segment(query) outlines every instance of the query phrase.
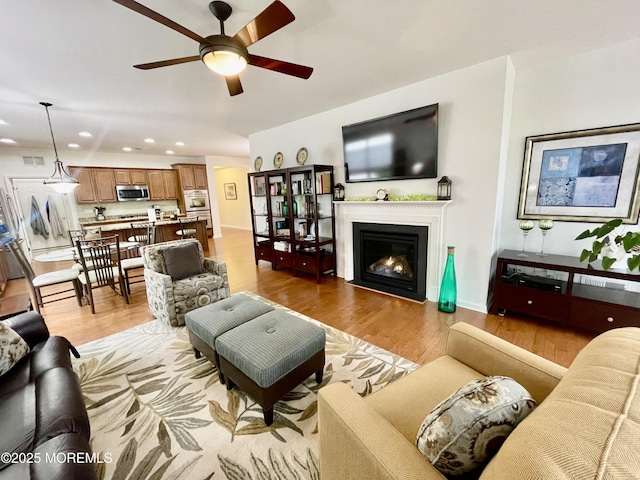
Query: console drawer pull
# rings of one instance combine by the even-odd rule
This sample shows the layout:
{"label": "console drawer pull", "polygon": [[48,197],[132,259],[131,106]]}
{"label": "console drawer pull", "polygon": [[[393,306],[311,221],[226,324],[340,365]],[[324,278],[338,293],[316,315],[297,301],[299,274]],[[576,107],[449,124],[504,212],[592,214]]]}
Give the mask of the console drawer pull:
{"label": "console drawer pull", "polygon": [[527,304],[532,305],[533,303],[533,301],[532,300],[528,300],[527,303]]}
{"label": "console drawer pull", "polygon": [[612,323],[613,323],[614,319],[613,317],[607,317],[607,322]]}

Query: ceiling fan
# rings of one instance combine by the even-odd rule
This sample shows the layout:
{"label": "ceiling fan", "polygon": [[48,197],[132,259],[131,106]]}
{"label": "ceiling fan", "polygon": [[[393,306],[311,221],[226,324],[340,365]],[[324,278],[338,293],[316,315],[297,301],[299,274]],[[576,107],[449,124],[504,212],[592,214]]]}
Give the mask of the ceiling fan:
{"label": "ceiling fan", "polygon": [[241,94],[243,90],[238,74],[245,68],[247,64],[308,80],[314,68],[251,54],[246,48],[292,22],[295,18],[292,12],[279,0],[275,1],[232,37],[225,34],[224,23],[232,13],[232,7],[223,1],[212,1],[209,5],[210,12],[220,21],[220,34],[203,37],[133,0],[112,0],[200,43],[199,55],[135,65],[135,68],[145,70],[202,60],[211,70],[224,76],[231,96]]}

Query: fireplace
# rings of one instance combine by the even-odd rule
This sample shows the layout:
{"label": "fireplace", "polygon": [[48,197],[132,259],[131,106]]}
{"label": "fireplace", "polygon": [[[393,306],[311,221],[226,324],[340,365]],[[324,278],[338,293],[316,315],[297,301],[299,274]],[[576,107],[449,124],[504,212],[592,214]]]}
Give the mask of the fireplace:
{"label": "fireplace", "polygon": [[426,297],[426,285],[428,229],[422,226],[363,223],[353,222],[353,234],[354,284],[419,301],[424,301]]}
{"label": "fireplace", "polygon": [[426,294],[429,301],[438,302],[439,285],[446,258],[446,244],[444,240],[445,224],[445,211],[447,206],[452,201],[339,201],[334,204],[336,209],[337,267],[339,276],[352,283],[355,278],[354,265],[354,223],[369,223],[407,225],[420,227],[428,231],[427,253]]}

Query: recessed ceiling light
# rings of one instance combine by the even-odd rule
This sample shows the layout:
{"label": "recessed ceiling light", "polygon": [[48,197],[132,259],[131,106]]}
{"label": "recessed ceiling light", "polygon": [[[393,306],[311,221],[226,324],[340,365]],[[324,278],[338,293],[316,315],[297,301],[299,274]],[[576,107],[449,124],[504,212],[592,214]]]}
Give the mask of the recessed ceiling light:
{"label": "recessed ceiling light", "polygon": [[79,135],[83,137],[92,137],[92,135],[91,133],[86,131],[81,131],[83,132],[79,132]]}
{"label": "recessed ceiling light", "polygon": [[1,119],[0,120],[0,125],[7,125],[9,124],[5,121]]}
{"label": "recessed ceiling light", "polygon": [[123,147],[122,150],[127,152],[131,152],[132,150],[132,148],[130,147]]}
{"label": "recessed ceiling light", "polygon": [[16,144],[17,142],[12,139],[8,138],[0,138],[0,142],[2,143],[9,144]]}
{"label": "recessed ceiling light", "polygon": [[174,145],[179,146],[184,146],[184,142],[180,141],[178,141],[174,143],[176,144]]}
{"label": "recessed ceiling light", "polygon": [[173,150],[166,150],[166,153],[171,155],[175,153],[174,152]]}
{"label": "recessed ceiling light", "polygon": [[150,138],[147,138],[143,140],[145,141],[143,142],[147,143],[152,144],[150,143],[155,143],[154,139]]}
{"label": "recessed ceiling light", "polygon": [[76,143],[71,143],[67,145],[69,146],[67,147],[74,148],[80,148],[80,145]]}

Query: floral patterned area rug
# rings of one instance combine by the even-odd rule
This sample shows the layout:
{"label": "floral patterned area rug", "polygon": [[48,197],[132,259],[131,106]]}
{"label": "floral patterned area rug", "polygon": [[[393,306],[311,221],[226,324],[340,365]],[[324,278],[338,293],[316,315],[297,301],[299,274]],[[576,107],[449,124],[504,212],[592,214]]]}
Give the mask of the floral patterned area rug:
{"label": "floral patterned area rug", "polygon": [[100,460],[97,466],[100,479],[127,480],[229,479],[238,480],[291,480],[318,479],[318,459],[317,390],[330,383],[345,382],[363,397],[414,370],[418,365],[380,348],[254,294],[242,292],[317,325],[326,331],[326,361],[323,382],[318,386],[313,375],[275,405],[273,426],[264,425],[261,407],[240,390],[229,391],[219,381],[216,368],[205,358],[195,359],[185,327],[170,327],[156,320],[78,347],[82,357],[74,360],[74,369],[79,377],[92,429],[91,445]]}

